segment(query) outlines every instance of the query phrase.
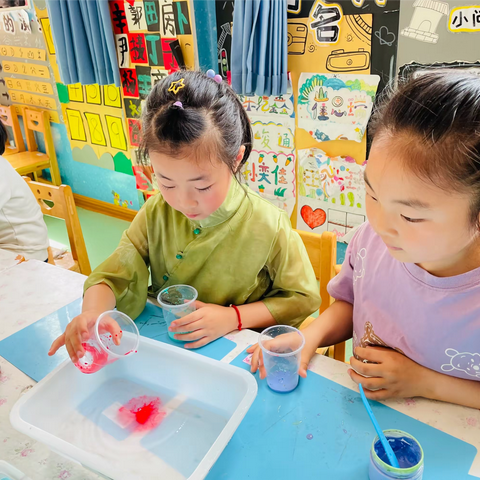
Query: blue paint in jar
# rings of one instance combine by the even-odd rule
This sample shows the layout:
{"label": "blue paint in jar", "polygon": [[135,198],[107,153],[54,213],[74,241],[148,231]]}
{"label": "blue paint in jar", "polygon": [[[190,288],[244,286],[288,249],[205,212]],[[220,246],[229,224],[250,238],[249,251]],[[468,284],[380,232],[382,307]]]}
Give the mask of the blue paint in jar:
{"label": "blue paint in jar", "polygon": [[400,468],[395,468],[390,465],[384,449],[377,436],[374,441],[371,448],[369,474],[370,480],[395,480],[399,479],[406,480],[421,480],[423,476],[424,464],[424,455],[420,444],[414,437],[407,433],[399,430],[385,430],[384,433],[398,460]]}

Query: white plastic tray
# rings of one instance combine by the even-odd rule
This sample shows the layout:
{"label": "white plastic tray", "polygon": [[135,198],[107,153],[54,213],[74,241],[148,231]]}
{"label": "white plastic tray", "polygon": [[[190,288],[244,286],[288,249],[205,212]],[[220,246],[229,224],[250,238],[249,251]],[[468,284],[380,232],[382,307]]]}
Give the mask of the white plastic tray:
{"label": "white plastic tray", "polygon": [[30,480],[30,478],[25,475],[19,470],[8,463],[0,459],[0,480],[4,478],[8,478],[14,480]]}
{"label": "white plastic tray", "polygon": [[[118,361],[91,375],[82,374],[69,360],[62,364],[22,397],[13,407],[10,417],[13,427],[34,439],[42,442],[58,453],[92,470],[115,480],[129,479],[199,480],[205,477],[227,444],[256,397],[257,384],[253,376],[246,371],[179,348],[142,337],[137,354]],[[149,431],[133,430],[141,427],[135,422],[127,426],[120,421],[117,414],[119,407],[130,400],[143,395],[159,397],[167,414],[157,427]]]}

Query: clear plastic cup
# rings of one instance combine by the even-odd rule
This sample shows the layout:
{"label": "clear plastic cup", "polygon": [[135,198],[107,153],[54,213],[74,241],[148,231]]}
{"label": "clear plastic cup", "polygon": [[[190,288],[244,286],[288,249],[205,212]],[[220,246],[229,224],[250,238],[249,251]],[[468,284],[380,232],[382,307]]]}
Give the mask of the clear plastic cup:
{"label": "clear plastic cup", "polygon": [[[164,289],[159,293],[157,298],[158,302],[162,308],[165,321],[168,329],[173,321],[179,318],[185,317],[196,310],[196,306],[195,303],[198,296],[198,293],[194,287],[187,285],[174,285]],[[175,334],[186,333],[191,333],[189,332],[172,332],[168,331],[168,334],[171,339],[178,342],[184,342],[173,337]]]}
{"label": "clear plastic cup", "polygon": [[[139,332],[137,326],[129,316],[116,310],[103,312],[98,318],[95,324],[90,331],[90,338],[82,344],[86,354],[74,365],[82,372],[88,374],[95,373],[105,366],[132,354],[137,353],[139,342]],[[116,322],[120,328],[120,333],[112,333],[112,321]],[[119,338],[119,345],[116,345],[113,338],[117,334]]]}
{"label": "clear plastic cup", "polygon": [[300,364],[301,354],[305,341],[303,334],[297,329],[290,326],[280,325],[276,325],[266,328],[260,335],[258,342],[262,350],[263,356],[263,361],[267,375],[266,379],[269,388],[277,392],[286,393],[292,391],[297,387],[299,380],[299,376],[298,372]]}

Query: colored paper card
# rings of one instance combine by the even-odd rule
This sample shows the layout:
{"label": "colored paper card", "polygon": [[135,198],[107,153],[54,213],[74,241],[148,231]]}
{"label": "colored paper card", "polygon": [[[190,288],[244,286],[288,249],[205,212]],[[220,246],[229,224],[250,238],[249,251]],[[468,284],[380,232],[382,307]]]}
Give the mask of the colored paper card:
{"label": "colored paper card", "polygon": [[147,30],[147,26],[144,11],[144,5],[143,1],[137,1],[131,2],[134,4],[125,3],[125,12],[127,20],[128,27],[130,32],[139,31],[143,31]]}
{"label": "colored paper card", "polygon": [[119,1],[109,1],[111,16],[115,34],[121,34],[128,33],[128,27],[127,18],[126,18],[124,1],[123,0]]}
{"label": "colored paper card", "polygon": [[138,64],[148,64],[147,52],[145,40],[145,35],[137,33],[128,34],[130,57],[131,63]]}
{"label": "colored paper card", "polygon": [[123,92],[125,97],[133,97],[138,98],[138,81],[136,71],[135,69],[120,69],[120,73]]}
{"label": "colored paper card", "polygon": [[[363,405],[359,394],[310,371],[306,379],[301,379],[298,388],[287,394],[276,393],[269,389],[265,381],[260,381],[257,397],[227,446],[207,476],[207,480],[221,479],[227,471],[229,480],[243,480],[250,477],[265,479],[288,480],[295,478],[312,479],[316,478],[342,480],[367,480],[370,448],[376,434]],[[476,455],[476,447],[377,402],[370,402],[379,424],[386,428],[399,429],[412,434],[421,443],[425,456],[425,469],[422,480],[461,480],[474,479],[467,474]],[[245,351],[232,361],[232,365],[248,370],[250,366],[243,361],[247,355]]]}
{"label": "colored paper card", "polygon": [[46,50],[42,49],[26,47],[22,47],[2,45],[0,47],[0,53],[2,57],[15,57],[28,60],[33,60],[46,61]]}
{"label": "colored paper card", "polygon": [[[34,380],[38,382],[59,365],[69,358],[65,348],[61,348],[54,356],[49,357],[47,353],[53,341],[64,332],[67,324],[81,312],[82,299],[78,299],[64,307],[1,341],[0,346],[0,355],[16,367]],[[183,348],[183,343],[173,341],[168,337],[166,324],[160,308],[147,303],[145,309],[135,322],[143,336]],[[221,360],[226,355],[237,345],[233,342],[224,338],[221,338],[210,344],[195,350],[195,352],[217,360]]]}
{"label": "colored paper card", "polygon": [[128,35],[126,34],[116,34],[115,39],[117,51],[117,56],[118,64],[119,68],[128,68],[130,65],[130,57]]}
{"label": "colored paper card", "polygon": [[149,65],[154,66],[163,66],[163,55],[162,51],[161,38],[159,34],[148,34],[144,36],[146,41],[148,56],[148,61]]}
{"label": "colored paper card", "polygon": [[173,3],[174,8],[175,24],[177,35],[188,35],[192,33],[189,17],[188,1],[177,1]]}
{"label": "colored paper card", "polygon": [[56,109],[55,99],[39,95],[32,94],[28,92],[11,90],[8,90],[9,95],[11,100],[19,103],[49,109]]}
{"label": "colored paper card", "polygon": [[175,16],[173,2],[170,0],[159,0],[160,12],[160,30],[162,38],[165,37],[176,37],[177,34],[175,26]]}
{"label": "colored paper card", "polygon": [[20,62],[10,61],[6,61],[2,61],[3,71],[7,74],[17,74],[35,77],[44,78],[50,78],[50,73],[47,65],[28,64]]}
{"label": "colored paper card", "polygon": [[163,60],[165,69],[170,72],[178,70],[178,64],[174,56],[170,47],[170,42],[177,40],[174,38],[162,38],[161,42],[162,44]]}
{"label": "colored paper card", "polygon": [[141,118],[142,107],[141,103],[143,101],[139,99],[129,98],[125,98],[124,101],[126,117],[129,118]]}
{"label": "colored paper card", "polygon": [[141,120],[128,118],[129,141],[131,147],[138,147],[140,142],[141,126],[141,122],[139,121]]}
{"label": "colored paper card", "polygon": [[340,240],[353,229],[366,221],[365,198],[366,193],[364,179],[365,164],[359,166],[353,157],[329,157],[321,149],[306,149],[298,151],[299,158],[298,181],[298,207],[297,228],[306,231],[313,231],[317,234],[327,230],[335,233]]}
{"label": "colored paper card", "polygon": [[163,69],[153,68],[151,70],[152,83],[154,87],[159,81],[168,76],[168,71]]}
{"label": "colored paper card", "polygon": [[153,32],[159,32],[160,28],[159,17],[159,4],[158,0],[144,0],[144,4],[145,18],[147,26],[148,31]]}
{"label": "colored paper card", "polygon": [[137,79],[138,83],[138,89],[139,95],[141,99],[145,99],[150,92],[152,88],[151,67],[144,67],[136,66]]}
{"label": "colored paper card", "polygon": [[339,140],[352,140],[360,142],[364,135],[372,110],[375,96],[380,78],[378,75],[330,74],[323,74],[301,73],[299,81],[297,112],[298,116],[298,126],[309,132],[311,136],[318,141]]}
{"label": "colored paper card", "polygon": [[16,78],[4,77],[5,82],[6,86],[10,89],[25,90],[23,91],[37,93],[47,95],[54,95],[53,87],[50,83],[38,81],[31,80],[27,80]]}

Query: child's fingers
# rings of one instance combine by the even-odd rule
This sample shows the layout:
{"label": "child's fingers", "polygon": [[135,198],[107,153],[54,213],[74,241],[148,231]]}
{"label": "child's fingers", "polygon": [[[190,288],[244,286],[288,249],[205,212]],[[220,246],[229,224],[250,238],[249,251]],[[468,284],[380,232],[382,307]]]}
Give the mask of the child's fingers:
{"label": "child's fingers", "polygon": [[199,329],[188,333],[176,333],[174,336],[175,339],[183,341],[194,341],[198,340],[202,338],[206,335],[206,331],[203,329]]}
{"label": "child's fingers", "polygon": [[120,345],[121,340],[123,332],[117,322],[108,316],[101,320],[101,326],[99,329],[100,334],[107,332],[109,332],[115,345]]}
{"label": "child's fingers", "polygon": [[207,304],[203,302],[197,300],[195,303],[196,308],[197,310],[201,308],[204,308]]}
{"label": "child's fingers", "polygon": [[257,345],[249,348],[256,348],[253,352],[253,354],[251,360],[251,372],[254,373],[257,371],[259,364],[259,359],[262,354],[261,350]]}
{"label": "child's fingers", "polygon": [[247,348],[246,352],[250,354],[250,353],[254,353],[259,347],[258,344],[254,344],[256,345],[253,345]]}
{"label": "child's fingers", "polygon": [[361,383],[363,388],[367,390],[374,391],[379,390],[385,387],[385,379],[378,377],[366,378],[361,375],[359,375],[351,369],[349,369],[348,372],[352,380],[357,384]]}
{"label": "child's fingers", "polygon": [[185,348],[188,349],[194,349],[199,348],[209,343],[214,340],[206,336],[195,342],[185,344]]}
{"label": "child's fingers", "polygon": [[68,338],[67,338],[65,342],[65,346],[72,362],[75,363],[78,361],[77,355],[76,352]]}
{"label": "child's fingers", "polygon": [[307,374],[308,367],[309,361],[302,360],[300,366],[299,370],[299,374],[302,378],[306,378]]}
{"label": "child's fingers", "polygon": [[182,327],[189,324],[199,320],[203,317],[203,313],[199,310],[198,310],[186,316],[175,320],[170,324],[169,331],[173,331],[174,332],[178,330],[178,327]]}
{"label": "child's fingers", "polygon": [[380,376],[382,367],[380,364],[376,364],[366,363],[360,361],[354,357],[350,357],[350,366],[357,374],[370,377],[376,377]]}
{"label": "child's fingers", "polygon": [[65,345],[65,333],[63,333],[63,334],[56,338],[53,342],[48,353],[49,357],[55,354],[58,350],[58,349],[64,345]]}

